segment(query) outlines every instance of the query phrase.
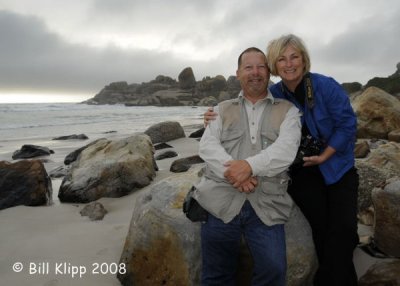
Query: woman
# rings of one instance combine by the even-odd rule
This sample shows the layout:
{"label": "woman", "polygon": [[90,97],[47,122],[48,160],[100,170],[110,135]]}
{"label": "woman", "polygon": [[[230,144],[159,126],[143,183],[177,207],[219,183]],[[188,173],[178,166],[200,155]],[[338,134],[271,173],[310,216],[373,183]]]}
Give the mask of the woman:
{"label": "woman", "polygon": [[292,183],[289,188],[289,192],[308,220],[312,229],[314,242],[319,262],[319,268],[315,277],[315,285],[357,285],[357,277],[353,262],[353,252],[358,242],[357,221],[358,175],[354,166],[354,150],[357,122],[348,97],[344,90],[334,79],[315,73],[310,73],[310,57],[301,39],[294,35],[286,35],[270,42],[267,49],[267,61],[272,75],[280,76],[282,81],[270,87],[273,96],[280,98],[284,98],[292,102],[303,112],[302,121],[303,126],[302,133],[302,138],[309,138],[320,143],[321,151],[311,156],[305,156],[299,164],[292,166],[291,171]]}
{"label": "woman", "polygon": [[[313,237],[319,262],[319,267],[315,276],[314,285],[336,285],[340,286],[357,285],[357,277],[353,262],[353,252],[358,242],[357,221],[358,175],[354,166],[354,147],[356,131],[356,117],[351,107],[348,96],[342,88],[334,79],[315,73],[310,73],[310,57],[301,39],[294,35],[286,35],[270,42],[267,49],[267,60],[271,74],[280,77],[281,81],[269,88],[274,97],[287,99],[296,105],[303,113],[302,120],[302,145],[312,141],[311,146],[304,146],[299,148],[299,154],[291,168],[290,172],[292,183],[289,187],[288,191],[309,222],[312,229]],[[213,112],[209,111],[205,115],[205,122],[212,118]]]}

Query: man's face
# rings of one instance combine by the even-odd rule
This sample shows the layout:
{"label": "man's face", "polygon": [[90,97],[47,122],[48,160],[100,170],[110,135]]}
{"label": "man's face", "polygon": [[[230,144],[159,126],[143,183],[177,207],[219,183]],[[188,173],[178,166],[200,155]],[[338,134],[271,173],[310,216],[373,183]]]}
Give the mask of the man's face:
{"label": "man's face", "polygon": [[263,98],[268,93],[266,93],[270,75],[267,66],[265,62],[265,57],[262,53],[254,51],[246,53],[242,55],[241,63],[236,73],[239,81],[244,92],[244,96],[248,98],[256,99]]}

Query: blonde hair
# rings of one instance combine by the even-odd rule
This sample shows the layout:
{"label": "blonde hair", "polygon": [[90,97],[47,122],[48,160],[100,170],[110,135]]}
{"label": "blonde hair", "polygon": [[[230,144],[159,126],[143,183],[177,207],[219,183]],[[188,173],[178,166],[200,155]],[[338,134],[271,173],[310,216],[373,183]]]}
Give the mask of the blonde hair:
{"label": "blonde hair", "polygon": [[280,37],[269,42],[267,49],[267,56],[266,54],[268,66],[272,75],[276,76],[278,75],[276,65],[278,58],[282,55],[286,48],[290,45],[295,49],[299,51],[303,59],[305,66],[304,70],[304,74],[310,71],[311,64],[309,54],[302,40],[298,37],[292,34],[287,34],[289,35],[284,35]]}

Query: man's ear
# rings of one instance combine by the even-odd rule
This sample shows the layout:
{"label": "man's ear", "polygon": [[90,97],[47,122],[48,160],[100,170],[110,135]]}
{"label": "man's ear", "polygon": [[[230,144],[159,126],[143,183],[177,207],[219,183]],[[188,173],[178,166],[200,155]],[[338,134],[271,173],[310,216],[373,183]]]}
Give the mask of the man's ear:
{"label": "man's ear", "polygon": [[236,78],[239,79],[239,70],[236,70]]}

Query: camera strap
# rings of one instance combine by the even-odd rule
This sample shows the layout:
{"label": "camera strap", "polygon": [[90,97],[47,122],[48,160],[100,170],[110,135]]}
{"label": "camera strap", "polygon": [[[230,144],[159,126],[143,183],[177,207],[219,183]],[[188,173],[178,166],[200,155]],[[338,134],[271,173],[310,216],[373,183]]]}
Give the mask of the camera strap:
{"label": "camera strap", "polygon": [[[315,104],[314,100],[314,96],[313,89],[311,81],[310,73],[306,73],[304,77],[305,86],[306,96],[306,103],[309,110],[314,121],[315,122],[314,116],[312,110]],[[317,124],[316,127],[318,138],[320,137],[318,128]]]}
{"label": "camera strap", "polygon": [[305,76],[305,81],[306,97],[306,101],[309,109],[312,109],[314,106],[314,101],[313,90],[311,82],[310,74],[308,72]]}

